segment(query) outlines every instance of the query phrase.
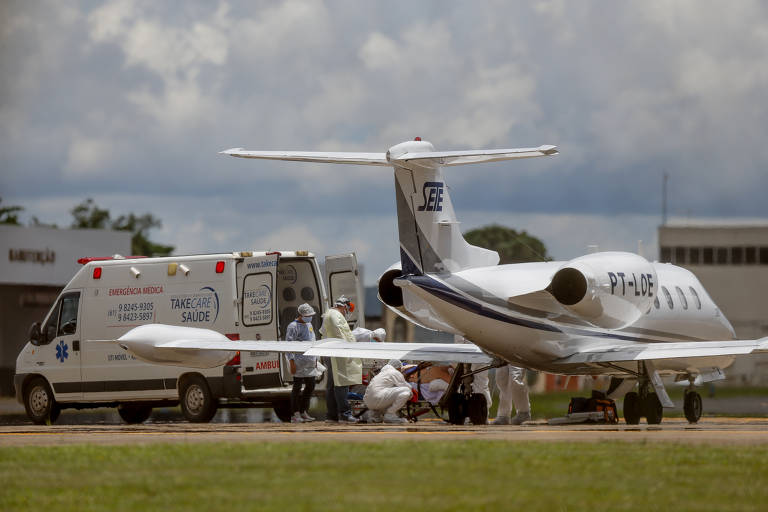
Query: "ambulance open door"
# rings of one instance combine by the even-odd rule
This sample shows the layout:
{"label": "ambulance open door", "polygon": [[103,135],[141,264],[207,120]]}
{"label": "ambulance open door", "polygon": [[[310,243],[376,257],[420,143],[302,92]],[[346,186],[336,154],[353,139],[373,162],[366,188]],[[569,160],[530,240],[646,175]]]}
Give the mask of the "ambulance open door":
{"label": "ambulance open door", "polygon": [[[238,294],[239,319],[241,323],[240,339],[278,341],[278,321],[275,294],[279,253],[268,253],[262,255],[247,257],[238,262],[236,275]],[[242,386],[244,392],[260,389],[281,386],[280,359],[277,353],[266,353],[242,351],[240,355],[241,361]]]}
{"label": "ambulance open door", "polygon": [[329,300],[331,308],[334,302],[339,296],[343,295],[350,299],[355,305],[354,311],[349,314],[348,321],[351,329],[358,327],[365,327],[364,306],[364,290],[359,272],[355,253],[348,253],[339,255],[327,256],[325,260],[325,273]]}

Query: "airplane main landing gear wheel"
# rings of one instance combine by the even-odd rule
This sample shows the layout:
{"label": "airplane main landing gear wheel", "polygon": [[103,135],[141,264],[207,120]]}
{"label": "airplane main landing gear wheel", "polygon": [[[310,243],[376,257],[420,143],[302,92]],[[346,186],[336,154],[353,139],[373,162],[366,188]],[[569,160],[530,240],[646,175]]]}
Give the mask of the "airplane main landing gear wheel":
{"label": "airplane main landing gear wheel", "polygon": [[465,417],[464,408],[465,401],[463,395],[459,393],[455,393],[449,397],[447,407],[448,405],[448,420],[450,424],[459,425],[463,425]]}
{"label": "airplane main landing gear wheel", "polygon": [[699,393],[692,391],[686,391],[684,397],[684,414],[689,423],[694,424],[698,422],[702,414],[702,399]]}
{"label": "airplane main landing gear wheel", "polygon": [[127,424],[140,424],[147,420],[151,414],[152,410],[151,406],[128,404],[120,404],[117,409],[119,415]]}
{"label": "airplane main landing gear wheel", "polygon": [[663,416],[663,407],[656,393],[648,393],[642,400],[642,406],[643,414],[646,418],[648,424],[660,424]]}
{"label": "airplane main landing gear wheel", "polygon": [[642,415],[640,405],[640,400],[637,392],[630,392],[625,395],[623,405],[623,412],[626,423],[632,425],[638,424]]}
{"label": "airplane main landing gear wheel", "polygon": [[473,425],[483,425],[487,424],[488,411],[486,398],[483,394],[477,393],[473,393],[470,397],[467,404],[468,406],[468,415]]}

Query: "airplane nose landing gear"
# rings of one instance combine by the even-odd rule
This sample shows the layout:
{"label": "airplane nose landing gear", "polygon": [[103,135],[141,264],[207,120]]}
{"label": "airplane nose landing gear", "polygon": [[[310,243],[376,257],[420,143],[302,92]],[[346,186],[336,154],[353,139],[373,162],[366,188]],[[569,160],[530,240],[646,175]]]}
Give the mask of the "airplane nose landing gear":
{"label": "airplane nose landing gear", "polygon": [[699,393],[691,389],[686,389],[684,397],[684,414],[689,423],[694,424],[698,422],[702,414],[702,399]]}

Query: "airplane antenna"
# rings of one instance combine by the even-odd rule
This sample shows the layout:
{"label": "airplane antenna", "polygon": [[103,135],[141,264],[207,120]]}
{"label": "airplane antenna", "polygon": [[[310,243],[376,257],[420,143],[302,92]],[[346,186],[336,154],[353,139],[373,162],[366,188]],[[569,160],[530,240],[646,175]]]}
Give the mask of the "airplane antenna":
{"label": "airplane antenna", "polygon": [[663,174],[662,191],[662,226],[665,226],[667,223],[667,191],[669,178],[669,174],[665,171]]}

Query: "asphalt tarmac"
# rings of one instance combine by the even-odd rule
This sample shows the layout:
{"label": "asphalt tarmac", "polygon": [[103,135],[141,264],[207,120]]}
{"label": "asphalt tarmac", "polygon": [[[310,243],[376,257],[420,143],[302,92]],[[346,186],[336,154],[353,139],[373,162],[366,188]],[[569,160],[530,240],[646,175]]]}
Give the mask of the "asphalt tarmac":
{"label": "asphalt tarmac", "polygon": [[719,418],[704,418],[695,426],[682,419],[666,419],[659,425],[628,425],[621,423],[614,425],[597,425],[593,424],[550,426],[543,422],[529,423],[522,426],[452,426],[438,420],[433,420],[404,425],[348,425],[327,423],[322,421],[304,424],[268,423],[193,424],[185,423],[150,423],[138,425],[56,425],[48,426],[20,425],[0,426],[0,446],[57,446],[74,444],[122,445],[165,443],[242,442],[322,442],[333,441],[356,442],[374,442],[393,439],[402,440],[434,441],[479,439],[515,442],[568,441],[586,442],[613,441],[638,442],[670,442],[700,444],[768,444],[768,418]]}

